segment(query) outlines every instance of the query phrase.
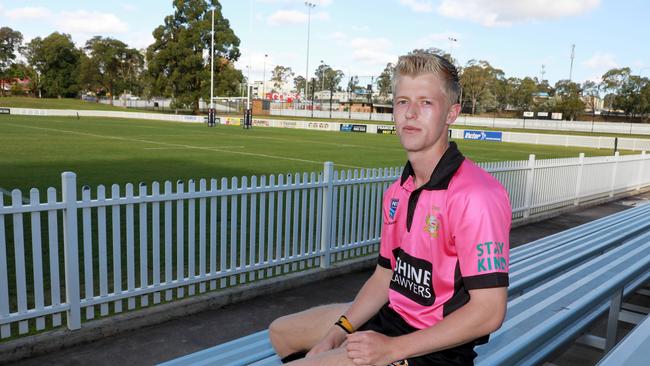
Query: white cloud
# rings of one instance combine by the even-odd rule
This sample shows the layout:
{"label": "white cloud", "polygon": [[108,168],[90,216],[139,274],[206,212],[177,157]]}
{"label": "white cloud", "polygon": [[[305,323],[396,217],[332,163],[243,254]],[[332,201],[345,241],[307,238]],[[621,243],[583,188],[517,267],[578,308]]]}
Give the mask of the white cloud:
{"label": "white cloud", "polygon": [[[267,21],[269,25],[299,24],[306,23],[308,19],[308,15],[304,11],[290,10],[279,10],[274,13],[268,17]],[[311,20],[330,20],[330,15],[326,12],[311,13]]]}
{"label": "white cloud", "polygon": [[392,42],[385,38],[355,38],[350,41],[350,45],[352,50],[352,58],[355,60],[365,64],[375,66],[382,66],[390,62],[396,62],[397,56],[385,51],[392,47]]}
{"label": "white cloud", "polygon": [[16,20],[23,19],[43,19],[49,17],[51,14],[50,10],[44,7],[22,7],[24,8],[19,8],[8,10],[5,13],[8,18]]}
{"label": "white cloud", "polygon": [[489,0],[469,0],[461,2],[453,0],[442,0],[437,10],[441,15],[458,19],[463,19],[478,23],[488,27],[499,26],[507,26],[517,22],[534,20],[539,21],[579,15],[587,12],[599,6],[601,0],[503,0],[499,1]]}
{"label": "white cloud", "polygon": [[305,23],[307,20],[307,15],[303,12],[298,11],[294,10],[281,10],[276,12],[269,16],[267,20],[270,25],[295,24]]}
{"label": "white cloud", "polygon": [[425,13],[432,12],[433,8],[431,3],[430,1],[422,0],[399,0],[400,3],[410,8],[412,11],[420,13]]}
{"label": "white cloud", "polygon": [[585,80],[590,80],[592,81],[599,82],[602,80],[602,76],[606,71],[619,66],[615,60],[615,56],[611,54],[598,52],[590,58],[582,63],[585,66],[590,69],[590,76]]}
{"label": "white cloud", "polygon": [[619,67],[615,60],[615,56],[611,54],[596,53],[593,56],[583,63],[586,66],[592,69],[602,70],[603,69],[609,69]]}
{"label": "white cloud", "polygon": [[54,23],[62,31],[68,33],[84,33],[88,34],[111,33],[126,33],[128,30],[128,25],[116,16],[110,13],[92,12],[81,10],[71,12],[65,11],[59,13]]}
{"label": "white cloud", "polygon": [[147,31],[141,31],[137,32],[129,32],[125,40],[123,41],[131,47],[139,50],[141,49],[145,49],[155,41],[155,40],[151,32]]}

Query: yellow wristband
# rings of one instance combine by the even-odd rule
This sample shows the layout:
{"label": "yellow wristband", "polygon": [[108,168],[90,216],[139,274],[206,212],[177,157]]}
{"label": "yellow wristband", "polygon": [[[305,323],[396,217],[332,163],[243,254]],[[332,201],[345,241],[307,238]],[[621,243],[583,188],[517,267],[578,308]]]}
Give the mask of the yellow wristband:
{"label": "yellow wristband", "polygon": [[344,330],[349,334],[350,334],[354,332],[354,328],[350,322],[345,315],[341,315],[337,322],[335,324],[340,327]]}

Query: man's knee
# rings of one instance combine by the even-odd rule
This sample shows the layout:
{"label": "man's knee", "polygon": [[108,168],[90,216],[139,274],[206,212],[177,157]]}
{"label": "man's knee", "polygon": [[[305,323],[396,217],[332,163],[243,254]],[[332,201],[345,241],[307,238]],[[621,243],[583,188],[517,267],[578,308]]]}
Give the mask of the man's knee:
{"label": "man's knee", "polygon": [[275,349],[279,354],[283,354],[291,352],[287,343],[287,339],[288,331],[291,328],[290,324],[290,320],[289,316],[283,316],[273,321],[269,326],[269,337],[272,344]]}

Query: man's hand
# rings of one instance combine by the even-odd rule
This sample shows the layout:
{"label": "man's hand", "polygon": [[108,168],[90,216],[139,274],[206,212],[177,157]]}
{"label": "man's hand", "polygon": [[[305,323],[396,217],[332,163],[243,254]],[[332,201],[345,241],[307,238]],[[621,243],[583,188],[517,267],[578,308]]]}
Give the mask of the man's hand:
{"label": "man's hand", "polygon": [[337,326],[333,326],[321,341],[320,341],[307,353],[306,357],[310,357],[339,347],[345,341],[345,337],[346,333],[342,329]]}
{"label": "man's hand", "polygon": [[346,348],[348,357],[353,361],[355,365],[386,365],[395,361],[394,350],[392,346],[392,338],[373,331],[363,331],[351,334],[347,336],[347,344]]}

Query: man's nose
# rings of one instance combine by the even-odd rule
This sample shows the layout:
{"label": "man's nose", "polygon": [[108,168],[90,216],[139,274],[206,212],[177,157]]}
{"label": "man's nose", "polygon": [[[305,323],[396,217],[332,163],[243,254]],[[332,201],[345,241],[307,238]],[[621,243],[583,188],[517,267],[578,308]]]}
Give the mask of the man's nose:
{"label": "man's nose", "polygon": [[419,110],[418,112],[417,104],[415,103],[410,103],[406,111],[406,116],[404,116],[408,119],[413,119],[417,117]]}

